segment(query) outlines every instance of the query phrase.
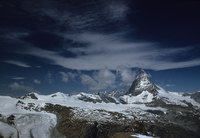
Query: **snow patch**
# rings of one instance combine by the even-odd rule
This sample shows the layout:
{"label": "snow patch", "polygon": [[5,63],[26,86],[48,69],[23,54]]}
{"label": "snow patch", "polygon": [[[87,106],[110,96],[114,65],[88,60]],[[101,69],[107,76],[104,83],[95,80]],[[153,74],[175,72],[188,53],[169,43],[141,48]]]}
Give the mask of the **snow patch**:
{"label": "snow patch", "polygon": [[96,100],[101,100],[100,96],[99,95],[91,94],[83,93],[83,92],[79,94],[78,93],[77,97],[81,97],[83,96]]}
{"label": "snow patch", "polygon": [[198,103],[189,96],[183,96],[183,93],[173,92],[168,92],[166,91],[162,88],[158,86],[160,90],[158,90],[158,94],[159,98],[160,98],[167,104],[173,104],[177,105],[186,106],[187,108],[188,104],[186,103],[192,104],[192,105],[197,107],[200,108],[200,104]]}
{"label": "snow patch", "polygon": [[7,124],[0,121],[0,135],[4,138],[18,138],[17,134],[17,130],[13,127]]}
{"label": "snow patch", "polygon": [[57,120],[56,121],[56,116],[52,114],[15,114],[15,121],[14,119],[15,126],[19,133],[19,137],[24,138],[33,138],[31,137],[38,138],[50,138],[51,136],[52,129],[55,127]]}
{"label": "snow patch", "polygon": [[155,137],[149,136],[148,136],[140,134],[133,134],[135,135],[131,135],[131,136],[139,138],[153,138]]}
{"label": "snow patch", "polygon": [[138,103],[147,103],[152,102],[154,97],[153,94],[152,94],[147,91],[143,91],[142,93],[136,96],[126,95],[120,97],[120,99],[129,104]]}
{"label": "snow patch", "polygon": [[[11,115],[15,116],[13,122],[15,123],[11,126],[0,121],[0,135],[1,135],[6,138],[9,137],[14,138],[18,138],[17,134],[21,138],[50,138],[51,136],[52,129],[56,126],[57,120],[56,115],[44,112],[37,112],[34,110],[26,110],[17,105],[18,101],[20,100],[24,106],[28,106],[28,103],[33,103],[38,102],[38,100],[26,98],[24,99],[20,99],[12,98],[8,96],[0,96],[0,113],[3,119],[5,119]],[[42,102],[48,97],[44,98],[43,96],[43,100],[41,100],[38,104],[41,106],[46,104]],[[38,96],[42,99],[38,94],[36,95]]]}
{"label": "snow patch", "polygon": [[135,88],[135,90],[144,90],[148,88],[149,87],[151,87],[152,83],[150,81],[150,76],[145,72],[143,71],[142,70],[136,80],[139,80],[136,82],[138,82]]}

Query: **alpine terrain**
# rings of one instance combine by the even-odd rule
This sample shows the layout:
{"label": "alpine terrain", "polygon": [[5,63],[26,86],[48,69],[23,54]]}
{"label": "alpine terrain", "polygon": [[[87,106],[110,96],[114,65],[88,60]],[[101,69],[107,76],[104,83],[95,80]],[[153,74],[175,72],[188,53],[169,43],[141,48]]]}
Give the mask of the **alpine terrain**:
{"label": "alpine terrain", "polygon": [[151,82],[150,77],[143,69],[133,82],[129,90],[120,91],[102,92],[91,94],[82,92],[82,93],[71,95],[59,92],[49,95],[42,95],[33,92],[17,98],[6,96],[0,96],[0,138],[130,138],[138,137],[145,138],[159,137],[162,138],[200,138],[200,92],[192,93],[185,93],[169,92]]}

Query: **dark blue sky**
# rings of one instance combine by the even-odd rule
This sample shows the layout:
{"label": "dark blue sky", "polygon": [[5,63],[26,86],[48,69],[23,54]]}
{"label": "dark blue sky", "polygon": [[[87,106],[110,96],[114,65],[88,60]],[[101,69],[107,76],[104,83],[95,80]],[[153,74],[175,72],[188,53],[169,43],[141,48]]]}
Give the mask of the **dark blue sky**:
{"label": "dark blue sky", "polygon": [[152,81],[169,91],[191,92],[200,91],[200,17],[200,2],[187,0],[181,1],[161,1],[125,0],[31,0],[0,0],[0,65],[0,95],[21,95],[33,91],[39,92],[45,94],[60,91],[67,93],[86,91],[84,92],[111,90],[116,89],[125,89],[129,87],[140,69],[143,69],[152,75]]}

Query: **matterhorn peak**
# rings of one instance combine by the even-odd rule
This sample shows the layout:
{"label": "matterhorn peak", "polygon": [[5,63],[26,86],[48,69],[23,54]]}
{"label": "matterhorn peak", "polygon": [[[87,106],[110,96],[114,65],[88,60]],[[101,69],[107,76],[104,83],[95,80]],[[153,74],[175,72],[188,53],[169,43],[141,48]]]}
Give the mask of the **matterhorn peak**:
{"label": "matterhorn peak", "polygon": [[149,75],[143,70],[142,69],[136,79],[140,79],[142,81],[146,81],[150,82],[150,75]]}
{"label": "matterhorn peak", "polygon": [[129,90],[129,94],[136,96],[137,95],[143,92],[143,91],[147,91],[155,95],[157,92],[158,87],[155,87],[157,86],[153,84],[150,80],[150,75],[148,74],[143,70],[141,70],[139,74],[133,82]]}

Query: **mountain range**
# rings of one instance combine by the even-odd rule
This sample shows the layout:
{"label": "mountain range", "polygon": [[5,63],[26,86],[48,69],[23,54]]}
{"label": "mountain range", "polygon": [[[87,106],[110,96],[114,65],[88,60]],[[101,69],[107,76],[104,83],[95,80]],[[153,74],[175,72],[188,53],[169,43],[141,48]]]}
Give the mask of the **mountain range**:
{"label": "mountain range", "polygon": [[154,137],[167,138],[200,138],[200,92],[188,93],[169,92],[152,82],[149,74],[142,70],[134,81],[128,90],[111,91],[109,92],[87,93],[81,92],[82,93],[72,95],[59,92],[48,95],[43,95],[33,92],[21,97],[0,96],[0,138],[107,138],[124,138],[145,137],[150,138]]}

